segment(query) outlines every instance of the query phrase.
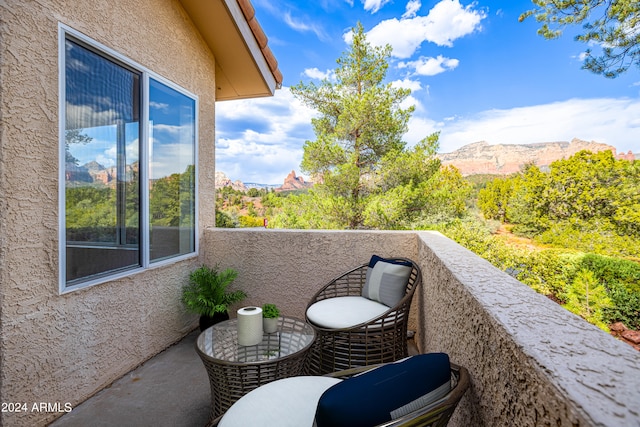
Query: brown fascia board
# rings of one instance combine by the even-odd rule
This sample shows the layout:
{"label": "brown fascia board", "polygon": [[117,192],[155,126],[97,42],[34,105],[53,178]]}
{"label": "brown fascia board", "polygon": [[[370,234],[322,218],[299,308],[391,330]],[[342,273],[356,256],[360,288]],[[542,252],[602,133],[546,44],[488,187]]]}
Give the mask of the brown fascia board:
{"label": "brown fascia board", "polygon": [[282,77],[277,61],[268,45],[268,40],[264,32],[255,18],[255,12],[249,0],[180,0],[185,10],[215,57],[216,65],[216,100],[224,100],[249,98],[273,95],[274,91],[282,86]]}

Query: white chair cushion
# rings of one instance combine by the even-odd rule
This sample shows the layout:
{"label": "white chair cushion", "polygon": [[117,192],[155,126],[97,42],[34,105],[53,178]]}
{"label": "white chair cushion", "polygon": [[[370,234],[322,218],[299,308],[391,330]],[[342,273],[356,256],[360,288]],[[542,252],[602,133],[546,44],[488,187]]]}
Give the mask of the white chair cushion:
{"label": "white chair cushion", "polygon": [[218,427],[276,426],[285,427],[313,426],[317,404],[322,394],[332,386],[340,382],[340,379],[320,376],[299,376],[279,380],[266,384],[248,393],[231,406],[219,423]]}
{"label": "white chair cushion", "polygon": [[348,328],[375,318],[387,311],[389,307],[376,301],[371,300],[360,296],[348,296],[331,298],[319,301],[311,305],[307,311],[307,318],[314,324],[321,327],[338,329],[343,328]]}

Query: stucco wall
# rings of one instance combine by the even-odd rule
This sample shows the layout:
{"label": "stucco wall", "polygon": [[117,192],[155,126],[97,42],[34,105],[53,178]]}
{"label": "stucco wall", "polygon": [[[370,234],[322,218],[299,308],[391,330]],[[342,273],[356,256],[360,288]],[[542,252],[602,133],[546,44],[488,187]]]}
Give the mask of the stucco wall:
{"label": "stucco wall", "polygon": [[640,426],[640,355],[632,347],[617,340],[519,282],[440,234],[424,232],[419,234],[419,261],[423,269],[423,286],[419,294],[421,328],[419,342],[422,351],[443,351],[449,353],[452,360],[468,368],[472,379],[472,385],[451,420],[450,426],[608,426]]}
{"label": "stucco wall", "polygon": [[[386,231],[377,232],[300,230],[272,230],[257,228],[253,229],[210,229],[205,232],[205,244],[208,250],[205,262],[209,265],[219,264],[221,268],[232,267],[240,273],[232,286],[246,291],[249,297],[238,306],[257,305],[272,302],[277,304],[285,314],[304,319],[304,310],[311,297],[330,280],[349,269],[369,261],[372,254],[383,256],[397,256],[416,259],[416,237],[414,233]],[[408,328],[417,327],[414,321]]]}
{"label": "stucco wall", "polygon": [[5,402],[25,402],[30,406],[27,413],[0,413],[0,425],[43,425],[61,414],[31,412],[31,404],[40,402],[77,404],[186,334],[194,325],[194,317],[185,314],[179,300],[180,287],[199,260],[194,258],[67,294],[58,294],[58,22],[68,25],[199,96],[199,159],[201,164],[199,181],[200,227],[213,225],[214,197],[214,59],[177,1],[148,0],[40,1],[5,0],[0,3],[0,114],[2,125],[0,132],[0,401]]}

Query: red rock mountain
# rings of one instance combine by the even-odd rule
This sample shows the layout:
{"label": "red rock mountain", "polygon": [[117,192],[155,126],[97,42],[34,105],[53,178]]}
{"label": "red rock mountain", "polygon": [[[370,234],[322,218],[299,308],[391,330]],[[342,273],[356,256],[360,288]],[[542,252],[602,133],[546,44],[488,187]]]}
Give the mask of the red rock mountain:
{"label": "red rock mountain", "polygon": [[582,150],[597,152],[610,149],[616,157],[634,161],[635,156],[630,152],[623,154],[617,155],[616,150],[613,146],[592,141],[588,142],[575,138],[570,142],[554,142],[527,144],[498,144],[492,145],[484,141],[466,145],[451,153],[437,154],[443,165],[452,165],[458,168],[464,176],[476,174],[496,174],[505,175],[518,172],[523,165],[530,163],[534,164],[543,170],[548,170],[549,165],[554,161],[569,157]]}
{"label": "red rock mountain", "polygon": [[217,189],[225,187],[231,187],[235,190],[242,191],[246,191],[248,190],[244,183],[240,180],[232,181],[228,178],[224,172],[215,172],[215,188]]}
{"label": "red rock mountain", "polygon": [[289,191],[301,189],[311,188],[314,184],[310,182],[305,182],[303,176],[296,176],[295,171],[291,171],[287,176],[284,181],[283,185],[274,191]]}

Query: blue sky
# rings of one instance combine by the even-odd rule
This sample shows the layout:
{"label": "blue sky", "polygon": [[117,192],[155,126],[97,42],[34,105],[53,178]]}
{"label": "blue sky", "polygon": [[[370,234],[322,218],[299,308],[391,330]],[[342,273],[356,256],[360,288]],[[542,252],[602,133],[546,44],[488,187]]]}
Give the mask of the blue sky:
{"label": "blue sky", "polygon": [[568,28],[559,40],[546,40],[536,34],[537,24],[532,18],[518,23],[519,14],[534,7],[529,0],[479,1],[453,0],[323,0],[304,2],[296,1],[252,0],[258,20],[267,35],[284,77],[283,87],[273,97],[250,100],[217,102],[216,170],[237,181],[279,184],[292,169],[304,176],[300,169],[304,141],[315,139],[310,123],[315,112],[305,107],[291,95],[289,88],[303,81],[320,83],[322,78],[331,78],[337,60],[348,48],[348,35],[357,22],[362,22],[370,44],[391,44],[393,50],[386,81],[413,90],[408,101],[416,107],[404,139],[409,147],[433,132],[440,131],[440,152],[450,152],[467,144],[484,141],[494,144],[517,144],[571,140],[576,138],[613,145],[619,152],[640,151],[640,71],[637,67],[615,79],[608,79],[581,69],[581,56],[588,46],[573,40],[579,28]]}

